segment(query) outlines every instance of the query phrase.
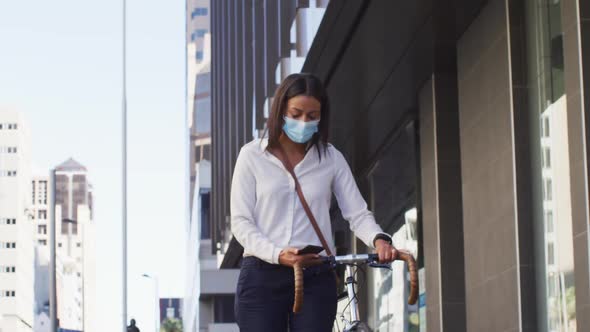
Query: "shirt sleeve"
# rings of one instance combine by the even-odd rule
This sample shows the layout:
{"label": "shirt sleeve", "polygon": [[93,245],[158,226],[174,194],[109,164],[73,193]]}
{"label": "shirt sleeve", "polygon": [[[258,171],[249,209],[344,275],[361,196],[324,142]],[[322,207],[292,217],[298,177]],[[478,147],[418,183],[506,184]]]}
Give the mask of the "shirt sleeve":
{"label": "shirt sleeve", "polygon": [[246,251],[267,262],[274,264],[279,264],[278,258],[281,250],[284,249],[277,246],[260,231],[254,218],[254,210],[256,202],[256,185],[255,176],[251,168],[249,157],[242,148],[239,154],[235,166],[232,181],[230,199],[231,229],[238,242],[244,247]]}
{"label": "shirt sleeve", "polygon": [[376,222],[373,213],[368,210],[366,202],[362,196],[355,181],[354,177],[346,160],[340,151],[333,149],[335,174],[333,185],[333,191],[343,216],[349,223],[350,228],[355,234],[359,238],[370,248],[375,248],[373,241],[378,234],[383,234],[388,236]]}

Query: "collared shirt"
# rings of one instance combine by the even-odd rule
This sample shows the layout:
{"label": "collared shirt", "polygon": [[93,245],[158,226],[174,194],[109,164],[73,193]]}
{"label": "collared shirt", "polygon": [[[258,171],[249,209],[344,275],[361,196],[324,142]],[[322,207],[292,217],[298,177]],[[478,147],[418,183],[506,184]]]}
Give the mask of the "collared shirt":
{"label": "collared shirt", "polygon": [[[242,147],[236,161],[231,188],[231,230],[238,241],[244,248],[244,256],[255,256],[270,263],[278,264],[281,250],[288,247],[301,248],[311,244],[321,246],[321,242],[315,232],[298,198],[293,178],[277,157],[265,150],[268,143],[268,139],[256,139]],[[381,228],[376,222],[357,186],[349,166],[342,154],[334,147],[329,144],[320,161],[316,145],[308,150],[303,160],[294,166],[294,171],[300,183],[303,194],[331,250],[335,253],[329,212],[332,192],[335,196],[343,216],[349,223],[350,228],[369,248],[374,248],[373,241],[377,234],[384,234]]]}

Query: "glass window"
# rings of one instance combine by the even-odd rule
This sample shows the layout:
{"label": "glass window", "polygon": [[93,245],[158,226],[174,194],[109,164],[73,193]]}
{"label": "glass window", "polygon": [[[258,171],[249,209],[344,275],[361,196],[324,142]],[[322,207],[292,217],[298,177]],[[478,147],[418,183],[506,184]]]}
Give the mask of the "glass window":
{"label": "glass window", "polygon": [[201,239],[211,239],[210,222],[210,192],[201,193]]}
{"label": "glass window", "polygon": [[567,99],[564,88],[564,75],[561,0],[526,0],[528,76],[530,117],[533,140],[531,142],[533,197],[533,218],[534,226],[538,331],[542,332],[563,331],[575,331],[576,324],[574,268],[572,238],[572,222],[570,192],[567,109]]}
{"label": "glass window", "polygon": [[547,228],[547,233],[553,233],[554,228],[553,221],[553,212],[551,211],[547,211],[545,217]]}
{"label": "glass window", "polygon": [[201,51],[197,51],[196,54],[196,60],[200,61],[203,60],[203,52]]}

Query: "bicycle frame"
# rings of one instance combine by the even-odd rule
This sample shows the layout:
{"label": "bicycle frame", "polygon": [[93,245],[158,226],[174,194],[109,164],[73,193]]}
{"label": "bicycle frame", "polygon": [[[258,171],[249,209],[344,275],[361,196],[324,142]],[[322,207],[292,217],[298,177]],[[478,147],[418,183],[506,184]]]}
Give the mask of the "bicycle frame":
{"label": "bicycle frame", "polygon": [[340,316],[345,326],[343,331],[346,332],[350,331],[354,328],[360,323],[360,318],[358,304],[358,300],[356,296],[354,285],[357,282],[354,278],[354,271],[352,265],[346,265],[346,279],[345,283],[348,295],[348,301],[350,309],[350,321],[346,320],[344,313]]}

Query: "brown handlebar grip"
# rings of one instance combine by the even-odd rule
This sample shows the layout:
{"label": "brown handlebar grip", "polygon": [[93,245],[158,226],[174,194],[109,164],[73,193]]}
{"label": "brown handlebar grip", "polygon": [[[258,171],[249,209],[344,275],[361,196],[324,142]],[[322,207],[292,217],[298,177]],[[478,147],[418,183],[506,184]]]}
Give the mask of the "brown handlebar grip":
{"label": "brown handlebar grip", "polygon": [[295,294],[294,299],[293,312],[297,314],[300,310],[303,303],[303,269],[300,263],[298,262],[293,266],[294,272]]}
{"label": "brown handlebar grip", "polygon": [[410,293],[408,299],[408,304],[412,305],[416,303],[418,298],[418,278],[416,262],[412,255],[409,253],[401,251],[398,251],[398,260],[404,260],[407,264],[410,275]]}

